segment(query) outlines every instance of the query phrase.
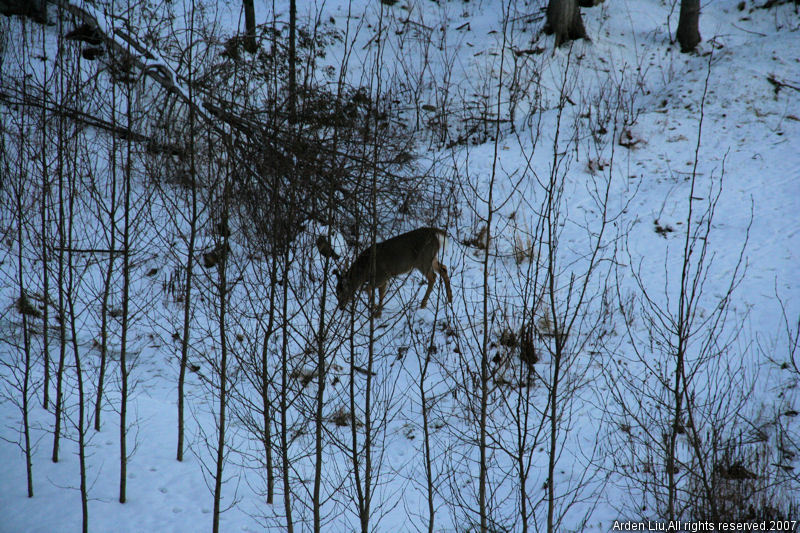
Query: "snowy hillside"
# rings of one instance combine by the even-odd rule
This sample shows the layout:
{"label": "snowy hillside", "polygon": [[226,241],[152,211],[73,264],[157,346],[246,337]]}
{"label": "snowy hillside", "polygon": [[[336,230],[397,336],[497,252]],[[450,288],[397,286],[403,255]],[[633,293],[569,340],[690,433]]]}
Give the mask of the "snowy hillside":
{"label": "snowy hillside", "polygon": [[[300,3],[295,28],[288,2],[255,3],[256,36],[248,42],[242,3],[87,0],[47,6],[48,25],[18,15],[0,18],[0,421],[0,531],[244,531],[611,531],[616,521],[724,523],[747,522],[794,530],[800,507],[800,395],[800,6],[795,2],[716,1],[701,4],[699,47],[687,54],[674,41],[681,2],[613,0],[580,11],[589,38],[555,47],[555,36],[544,34],[547,2],[421,0]],[[374,238],[376,243],[424,225],[447,231],[440,259],[449,274],[450,302],[440,273],[425,309],[419,307],[428,284],[418,269],[389,283],[381,313],[371,312],[368,291],[337,302],[337,282]],[[402,267],[423,243],[375,257],[376,271]]]}

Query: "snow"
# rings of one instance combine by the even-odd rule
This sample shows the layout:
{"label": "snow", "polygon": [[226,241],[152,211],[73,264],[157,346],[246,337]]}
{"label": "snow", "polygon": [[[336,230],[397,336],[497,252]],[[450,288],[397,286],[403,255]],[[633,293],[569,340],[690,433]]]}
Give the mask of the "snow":
{"label": "snow", "polygon": [[[684,55],[668,41],[677,24],[677,9],[656,0],[620,0],[582,11],[591,41],[553,50],[553,37],[537,37],[542,24],[538,4],[519,4],[515,16],[533,21],[516,27],[511,45],[517,49],[542,47],[527,72],[537,72],[542,89],[539,107],[532,87],[517,109],[517,133],[502,128],[493,194],[498,211],[493,226],[493,290],[505,304],[498,313],[518,311],[523,289],[514,259],[516,237],[533,230],[542,192],[537,182],[550,174],[559,89],[566,78],[577,104],[565,106],[560,143],[569,167],[563,195],[563,284],[582,267],[591,244],[586,231],[600,220],[592,186],[610,177],[610,224],[602,242],[626,244],[616,260],[629,263],[657,301],[675,307],[701,104],[704,108],[692,224],[697,224],[709,199],[722,187],[709,237],[711,267],[700,312],[711,312],[728,288],[744,245],[742,278],[734,293],[729,328],[743,332],[744,371],[753,371],[755,384],[748,411],[798,410],[796,378],[767,364],[755,344],[764,345],[780,362],[788,357],[780,298],[792,328],[800,315],[800,91],[787,86],[777,92],[769,77],[800,88],[800,18],[791,2],[768,10],[737,10],[737,2],[717,1],[702,5],[700,53]],[[436,499],[436,531],[463,531],[463,515],[454,514],[448,498],[464,498],[466,506],[476,507],[477,449],[455,441],[476,437],[464,404],[448,398],[465,394],[477,368],[468,368],[453,352],[475,353],[481,343],[482,254],[461,244],[478,233],[493,170],[495,144],[485,138],[475,145],[428,155],[420,148],[420,163],[443,156],[461,179],[477,188],[474,199],[464,186],[461,218],[451,223],[445,260],[453,283],[454,305],[448,308],[438,285],[426,310],[417,309],[423,287],[418,272],[391,286],[382,319],[376,323],[375,395],[388,420],[376,443],[380,479],[374,501],[383,505],[375,519],[377,531],[424,530],[427,511],[418,378],[433,329],[437,343],[425,388],[437,401],[431,414],[434,466],[442,487]],[[207,368],[187,375],[187,436],[189,449],[183,462],[176,461],[177,343],[168,339],[178,322],[164,296],[143,310],[158,326],[142,319],[135,321],[130,355],[136,358],[129,417],[128,502],[117,503],[119,475],[118,377],[110,378],[101,431],[88,430],[89,525],[92,531],[197,531],[210,529],[213,505],[209,442],[213,442],[216,403],[205,382]],[[444,107],[444,100],[483,94],[495,102],[502,46],[502,15],[494,2],[424,2],[401,2],[384,10],[388,31],[386,84],[396,69],[416,72],[425,89],[418,103]],[[20,412],[8,387],[0,402],[0,532],[78,531],[81,519],[75,420],[68,418],[60,463],[51,463],[52,417],[36,396],[31,412],[35,498],[26,498]],[[603,451],[611,424],[601,407],[618,367],[598,355],[581,354],[572,376],[586,383],[571,409],[558,466],[557,487],[581,487],[563,529],[608,530],[634,495],[609,470]],[[221,530],[227,531],[277,530],[284,509],[278,475],[274,505],[265,504],[262,473],[254,468],[259,445],[233,415],[227,444],[233,450],[226,463]],[[349,24],[352,43],[350,82],[368,83],[369,69],[352,68],[373,58],[379,2],[364,8],[335,0],[301,8],[298,17],[333,18],[340,33]],[[346,484],[352,464],[339,445],[351,432],[332,425],[323,457],[327,475],[324,531],[347,531],[359,528],[351,487]],[[3,215],[0,308],[0,360],[8,364],[20,355],[8,339],[20,339],[21,317],[14,309],[16,248],[10,210]],[[328,305],[328,315],[343,345],[330,356],[335,365],[328,377],[326,414],[347,405],[348,363],[345,316]],[[590,122],[605,112],[627,118],[633,147],[620,147],[611,122],[597,153]],[[499,470],[489,474],[499,515],[516,514],[513,486]],[[152,266],[166,272],[167,254],[161,250],[135,271],[137,295],[153,294],[159,283],[142,275]],[[544,496],[547,460],[543,443],[527,481],[531,491]],[[91,377],[96,371],[95,330],[88,324],[78,337]],[[2,54],[18,53],[22,25],[17,18],[0,21],[11,44]],[[263,298],[267,288],[236,287],[233,309],[247,309],[249,298]],[[292,301],[298,329],[316,327],[319,313]],[[296,490],[296,516],[308,521],[311,482]],[[313,481],[313,458],[297,452],[296,477]],[[233,29],[238,24],[238,6],[220,6],[219,20]],[[346,51],[338,40],[323,61],[337,69]],[[310,427],[296,434],[295,449],[312,450],[313,432]],[[620,294],[636,292],[630,269],[622,268]],[[197,310],[197,329],[213,328],[213,312]],[[622,331],[615,332],[616,357],[631,355]],[[333,245],[343,257],[354,256],[341,235],[333,234]],[[513,436],[500,417],[493,422],[499,442]],[[418,60],[425,44],[418,31],[433,36],[427,63]],[[113,27],[100,8],[84,5],[103,27]],[[446,65],[457,94],[443,94]],[[612,94],[622,94],[620,109],[603,109]],[[147,64],[161,66],[178,80],[168,61],[158,56]],[[356,337],[360,343],[369,328],[366,321],[356,321]],[[327,228],[313,224],[306,229],[310,242]],[[68,377],[66,404],[74,407],[77,398]],[[248,340],[259,325],[236,324]],[[257,3],[257,20],[271,20],[265,6]],[[541,387],[533,391],[542,410],[547,396]],[[47,29],[48,47],[55,46],[56,25]],[[596,115],[589,118],[574,116],[588,104]],[[568,140],[573,130],[582,140],[574,151]],[[511,53],[503,64],[504,80],[511,74]],[[541,137],[525,124],[541,120]],[[313,368],[313,360],[294,360],[298,368]],[[603,162],[606,168],[593,175],[589,163]],[[601,276],[611,273],[610,261],[599,266]],[[492,465],[509,460],[496,450]],[[788,491],[797,500],[800,488],[795,481]],[[41,365],[35,367],[34,383],[41,384]],[[9,380],[10,368],[4,363],[0,375]],[[259,274],[243,268],[250,281]],[[321,287],[307,288],[318,299]],[[294,340],[295,354],[306,348]],[[654,227],[672,228],[661,236]],[[10,108],[0,100],[4,117]],[[444,331],[455,327],[455,339]]]}

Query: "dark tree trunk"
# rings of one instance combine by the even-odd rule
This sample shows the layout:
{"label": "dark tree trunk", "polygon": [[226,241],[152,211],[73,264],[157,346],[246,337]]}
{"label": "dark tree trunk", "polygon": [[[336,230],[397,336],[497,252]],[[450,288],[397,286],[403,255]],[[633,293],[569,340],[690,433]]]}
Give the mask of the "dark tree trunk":
{"label": "dark tree trunk", "polygon": [[[178,427],[177,452],[176,457],[178,461],[183,461],[184,453],[184,440],[185,424],[184,420],[185,400],[185,383],[190,343],[193,271],[198,219],[198,199],[197,172],[195,154],[195,113],[194,106],[189,106],[190,152],[190,184],[191,212],[189,220],[189,236],[186,263],[184,269],[184,276],[185,282],[183,304],[183,321],[181,339],[181,352],[178,385]],[[189,73],[189,99],[194,101],[193,71]],[[189,48],[190,65],[193,57],[193,48]]]}
{"label": "dark tree trunk", "polygon": [[545,32],[549,34],[555,34],[555,45],[559,46],[572,40],[579,39],[589,39],[585,30],[577,0],[549,0],[547,11],[547,22],[545,28]]}
{"label": "dark tree trunk", "polygon": [[[120,454],[119,503],[125,503],[127,499],[127,423],[128,379],[129,371],[127,359],[127,339],[130,322],[130,283],[131,279],[130,266],[131,234],[131,198],[132,156],[132,140],[128,138],[126,147],[124,177],[123,217],[122,254],[122,274],[123,278],[122,295],[122,309],[120,343],[120,385],[121,393],[119,410],[120,418],[119,434],[120,438]],[[126,95],[127,101],[127,126],[130,131],[133,122],[132,109],[132,93],[129,89]]]}
{"label": "dark tree trunk", "polygon": [[[69,250],[67,264],[68,272],[67,303],[69,310],[70,332],[75,365],[78,393],[78,412],[77,429],[82,519],[82,533],[88,533],[88,494],[85,432],[86,420],[85,407],[85,393],[78,341],[77,319],[75,310],[76,288],[75,274],[78,267],[74,263],[73,252]],[[69,231],[68,244],[71,250],[73,244],[73,226],[75,222],[74,202],[75,194],[75,183],[70,183],[69,210]],[[70,182],[75,178],[71,177]]]}
{"label": "dark tree trunk", "polygon": [[[117,142],[116,137],[112,135],[112,145],[110,157],[111,202],[109,219],[110,233],[108,244],[110,250],[107,269],[105,275],[101,305],[101,311],[100,352],[101,356],[98,374],[95,408],[95,431],[100,431],[101,427],[102,402],[107,359],[109,328],[109,300],[112,289],[113,271],[115,258],[116,236],[116,201],[117,191],[116,160]],[[111,116],[112,123],[116,123],[116,89],[112,84],[112,99]]]}
{"label": "dark tree trunk", "polygon": [[[23,420],[24,448],[26,462],[27,484],[27,493],[29,498],[34,497],[32,471],[32,459],[31,436],[29,418],[29,399],[31,364],[31,354],[30,337],[27,314],[21,313],[22,319],[24,366],[21,406]],[[24,288],[24,265],[23,244],[24,232],[23,234],[25,208],[23,207],[22,198],[24,193],[23,186],[25,173],[24,166],[24,160],[20,157],[19,181],[15,190],[17,215],[18,262],[19,296],[20,308],[27,297]],[[25,136],[24,119],[20,131],[20,137]],[[23,84],[23,92],[28,91]]]}
{"label": "dark tree trunk", "polygon": [[[223,471],[226,453],[225,452],[226,424],[228,393],[227,356],[227,342],[226,317],[228,291],[226,266],[228,262],[224,260],[217,264],[218,286],[220,299],[219,304],[219,315],[218,319],[220,350],[219,377],[219,410],[217,423],[218,431],[218,439],[216,451],[216,468],[214,478],[214,503],[212,529],[213,533],[218,533],[220,529],[219,519],[222,511],[221,504],[221,494],[223,482]],[[227,218],[228,211],[228,201],[226,192],[224,211]],[[224,245],[227,245],[227,237],[223,237]]]}
{"label": "dark tree trunk", "polygon": [[[289,347],[288,342],[289,325],[288,312],[288,283],[284,283],[282,299],[282,336],[281,359],[280,412],[280,443],[283,479],[283,489],[286,529],[287,533],[294,533],[292,510],[292,494],[290,482],[289,432],[288,423],[289,396],[288,358]],[[282,252],[282,275],[281,279],[285,280],[288,275],[290,264],[290,254],[288,246],[284,245]]]}
{"label": "dark tree trunk", "polygon": [[[21,312],[22,323],[24,363],[21,406],[23,422],[24,445],[27,479],[27,492],[29,499],[34,496],[33,488],[31,436],[29,418],[30,409],[29,404],[31,375],[31,346],[27,315],[23,311],[23,303],[27,298],[25,291],[25,261],[23,241],[26,234],[23,230],[25,226],[25,214],[26,210],[23,204],[23,199],[25,195],[26,173],[26,159],[22,155],[21,149],[17,162],[19,166],[17,182],[12,188],[16,203],[17,233],[18,251],[17,260],[19,287],[19,308]],[[19,124],[19,132],[20,144],[26,136],[27,112],[23,110]],[[29,53],[26,26],[23,21],[23,54]],[[27,98],[27,76],[22,81],[22,92]],[[5,154],[11,155],[5,150],[5,137],[0,143]],[[48,302],[45,297],[45,309]]]}
{"label": "dark tree trunk", "polygon": [[327,283],[330,266],[330,258],[326,257],[325,260],[323,273],[320,320],[317,335],[317,353],[318,359],[317,366],[318,386],[317,390],[315,424],[315,470],[312,505],[313,509],[313,528],[316,533],[322,531],[321,525],[322,521],[321,512],[322,503],[321,496],[321,488],[323,464],[322,452],[323,448],[323,423],[324,391],[326,379],[325,312],[327,293]]}
{"label": "dark tree trunk", "polygon": [[[49,283],[49,260],[48,247],[51,242],[48,230],[50,222],[48,215],[48,203],[50,196],[50,181],[46,146],[48,145],[48,139],[49,131],[47,123],[47,114],[43,105],[41,111],[41,150],[42,172],[40,208],[41,240],[41,253],[43,288],[45,303],[43,311],[42,337],[44,374],[43,393],[43,407],[49,410],[50,402],[49,394],[50,384],[50,368],[51,364],[49,350],[50,346],[49,327],[50,288]],[[48,79],[49,75],[46,67],[43,63],[43,79]],[[42,37],[42,55],[45,55],[45,39]],[[43,98],[46,93],[44,84],[42,88]],[[42,35],[44,35],[44,26],[42,26]]]}
{"label": "dark tree trunk", "polygon": [[297,97],[296,82],[296,0],[290,0],[289,42],[289,120],[290,124],[294,124],[296,120],[296,101]]}
{"label": "dark tree trunk", "polygon": [[676,36],[681,48],[681,52],[686,53],[694,50],[701,39],[699,28],[700,4],[699,0],[681,0],[679,22]]}
{"label": "dark tree trunk", "polygon": [[253,0],[243,0],[245,20],[245,27],[246,33],[244,41],[244,47],[246,51],[252,54],[257,51],[255,13]]}
{"label": "dark tree trunk", "polygon": [[[272,421],[272,401],[268,391],[270,383],[268,349],[269,343],[273,330],[275,310],[275,283],[273,282],[270,288],[270,307],[268,323],[264,340],[262,352],[261,369],[262,374],[260,384],[261,388],[262,408],[264,430],[263,435],[263,444],[265,452],[265,463],[267,471],[267,504],[273,504],[274,498],[274,470],[272,447],[273,446],[271,429]],[[277,259],[273,259],[272,273],[271,280],[275,280],[277,268]]]}
{"label": "dark tree trunk", "polygon": [[[65,216],[64,207],[65,203],[64,190],[66,128],[64,118],[60,116],[57,123],[57,156],[58,224],[58,269],[57,273],[58,293],[58,300],[57,319],[59,323],[59,360],[56,372],[56,398],[54,408],[54,420],[52,462],[57,463],[59,459],[59,451],[63,402],[63,379],[66,351],[66,333],[64,291],[65,280],[64,261],[64,250],[66,246]],[[59,72],[57,80],[57,92],[60,106],[64,104],[64,85],[63,62],[57,64]],[[63,44],[59,36],[59,46]],[[59,26],[59,35],[63,32]]]}

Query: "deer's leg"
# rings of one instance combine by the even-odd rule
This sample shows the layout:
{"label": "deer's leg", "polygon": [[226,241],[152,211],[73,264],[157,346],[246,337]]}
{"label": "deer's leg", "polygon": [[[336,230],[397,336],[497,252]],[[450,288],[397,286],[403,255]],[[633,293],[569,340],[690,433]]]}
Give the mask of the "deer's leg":
{"label": "deer's leg", "polygon": [[425,308],[430,294],[433,288],[436,279],[436,275],[432,269],[425,275],[428,280],[428,286],[425,294],[420,306],[421,308]]}
{"label": "deer's leg", "polygon": [[378,286],[379,298],[378,306],[374,316],[380,317],[382,313],[383,302],[387,287],[387,283],[385,283]]}
{"label": "deer's leg", "polygon": [[445,284],[446,292],[447,292],[448,302],[452,303],[452,295],[449,277],[447,271],[446,267],[437,261],[434,264],[434,268],[441,276]]}

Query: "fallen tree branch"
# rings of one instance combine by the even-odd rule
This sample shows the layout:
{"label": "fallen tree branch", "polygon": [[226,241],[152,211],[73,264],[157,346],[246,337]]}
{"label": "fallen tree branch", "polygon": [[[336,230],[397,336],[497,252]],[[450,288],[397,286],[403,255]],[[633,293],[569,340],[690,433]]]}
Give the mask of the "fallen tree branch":
{"label": "fallen tree branch", "polygon": [[57,105],[30,94],[23,95],[15,94],[0,90],[0,101],[12,106],[21,106],[37,108],[72,120],[79,124],[99,129],[110,133],[122,139],[143,143],[150,152],[181,156],[186,153],[185,147],[179,145],[159,142],[151,137],[109,122],[103,119],[79,110],[62,105]]}
{"label": "fallen tree branch", "polygon": [[777,79],[773,73],[767,76],[768,83],[769,81],[774,87],[775,92],[778,93],[782,87],[789,88],[794,90],[800,92],[800,87],[791,84]]}

